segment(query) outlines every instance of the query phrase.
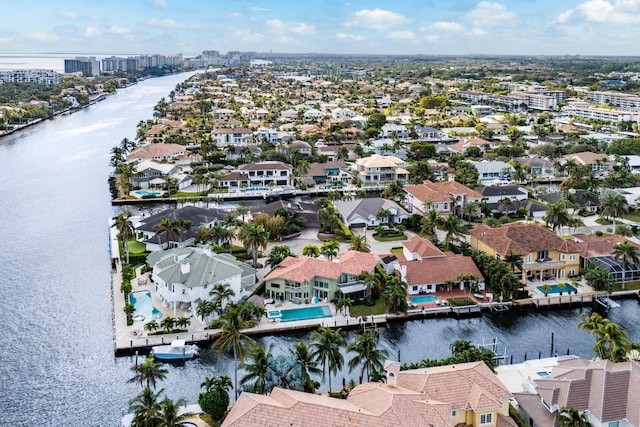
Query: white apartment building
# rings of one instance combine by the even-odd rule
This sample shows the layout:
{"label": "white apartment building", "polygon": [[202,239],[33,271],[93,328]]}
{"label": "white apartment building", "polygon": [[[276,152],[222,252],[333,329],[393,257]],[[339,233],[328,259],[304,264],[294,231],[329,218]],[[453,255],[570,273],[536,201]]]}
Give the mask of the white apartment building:
{"label": "white apartment building", "polygon": [[576,103],[568,106],[565,111],[570,115],[587,119],[596,119],[608,121],[616,123],[627,121],[640,121],[640,110],[624,110],[593,107],[584,103]]}
{"label": "white apartment building", "polygon": [[53,70],[45,69],[15,69],[17,70],[0,71],[0,83],[39,83],[51,85],[58,84],[60,83],[60,74]]}
{"label": "white apartment building", "polygon": [[592,92],[585,92],[584,96],[588,99],[599,105],[605,105],[609,104],[625,108],[640,108],[640,96],[610,91],[594,91]]}

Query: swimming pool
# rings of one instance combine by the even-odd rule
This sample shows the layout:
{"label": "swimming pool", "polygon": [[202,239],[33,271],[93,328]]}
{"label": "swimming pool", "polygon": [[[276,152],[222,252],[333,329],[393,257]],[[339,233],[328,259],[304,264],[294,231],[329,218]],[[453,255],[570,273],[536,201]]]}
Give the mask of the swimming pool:
{"label": "swimming pool", "polygon": [[438,301],[438,297],[431,295],[422,295],[418,296],[412,296],[409,298],[412,303],[417,304],[430,302],[434,302]]}
{"label": "swimming pool", "polygon": [[138,190],[133,193],[141,197],[148,196],[152,196],[156,197],[160,195],[161,193],[158,191],[152,191],[142,190]]}
{"label": "swimming pool", "polygon": [[280,310],[273,310],[268,312],[268,318],[280,318],[282,323],[283,322],[313,319],[319,318],[332,317],[332,313],[329,307],[325,305],[321,306],[309,307]]}
{"label": "swimming pool", "polygon": [[[550,285],[550,290],[546,293],[553,294],[563,292],[572,292],[576,291],[576,288],[571,285],[567,283],[566,282],[564,287],[559,287],[558,285],[554,284],[555,285]],[[541,286],[536,287],[540,292],[544,294],[545,293]]]}
{"label": "swimming pool", "polygon": [[135,309],[134,313],[134,317],[139,316],[143,316],[145,322],[162,318],[162,314],[152,303],[150,291],[138,291],[129,294],[129,302],[133,305]]}

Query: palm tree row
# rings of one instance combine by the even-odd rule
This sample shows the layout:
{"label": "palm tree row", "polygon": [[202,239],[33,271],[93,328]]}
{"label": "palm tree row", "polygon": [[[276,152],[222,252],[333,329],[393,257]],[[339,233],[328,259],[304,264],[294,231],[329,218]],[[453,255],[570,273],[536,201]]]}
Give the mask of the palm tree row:
{"label": "palm tree row", "polygon": [[627,360],[627,352],[632,348],[637,347],[637,344],[630,342],[627,332],[621,329],[619,325],[603,317],[599,314],[595,312],[591,314],[581,314],[582,321],[578,325],[578,329],[585,330],[596,336],[596,342],[593,349],[597,356],[602,359],[607,359],[613,362],[621,362]]}

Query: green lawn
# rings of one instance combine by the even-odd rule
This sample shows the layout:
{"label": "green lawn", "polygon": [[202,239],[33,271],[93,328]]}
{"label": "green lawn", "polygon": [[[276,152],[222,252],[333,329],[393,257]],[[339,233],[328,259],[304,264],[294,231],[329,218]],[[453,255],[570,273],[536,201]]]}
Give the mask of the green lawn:
{"label": "green lawn", "polygon": [[[637,282],[626,282],[625,285],[625,290],[639,290],[640,288],[640,282],[635,281]],[[613,284],[612,290],[615,291],[621,291],[622,289],[622,282]]]}
{"label": "green lawn", "polygon": [[380,298],[375,303],[373,306],[369,306],[363,303],[351,306],[349,310],[351,317],[366,316],[371,315],[384,314],[388,312],[388,307],[384,299]]}
{"label": "green lawn", "polygon": [[595,222],[601,225],[609,225],[613,224],[613,222],[604,218],[598,218],[600,219],[596,219]]}
{"label": "green lawn", "polygon": [[402,254],[403,252],[403,247],[393,247],[395,248],[391,248],[390,253],[393,254]]}
{"label": "green lawn", "polygon": [[378,237],[377,234],[374,234],[373,237],[376,241],[384,242],[389,241],[400,241],[408,239],[404,233],[401,235]]}
{"label": "green lawn", "polygon": [[130,240],[128,244],[129,244],[129,250],[130,254],[141,254],[146,252],[146,245],[143,243],[136,240]]}
{"label": "green lawn", "polygon": [[631,221],[636,222],[640,222],[640,211],[634,211],[632,212],[627,213],[629,214],[624,215],[624,218]]}

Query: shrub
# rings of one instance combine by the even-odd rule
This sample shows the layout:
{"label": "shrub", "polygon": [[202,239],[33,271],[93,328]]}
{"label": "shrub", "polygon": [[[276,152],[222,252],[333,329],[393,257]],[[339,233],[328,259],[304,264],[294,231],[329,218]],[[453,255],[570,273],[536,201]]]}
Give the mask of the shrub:
{"label": "shrub", "polygon": [[125,299],[126,299],[128,294],[132,291],[132,286],[130,281],[125,281],[123,282],[122,283],[120,289],[121,292],[125,294]]}
{"label": "shrub", "polygon": [[229,397],[227,393],[216,393],[212,391],[208,392],[199,393],[198,403],[203,411],[217,421],[221,421],[225,416],[229,403]]}

